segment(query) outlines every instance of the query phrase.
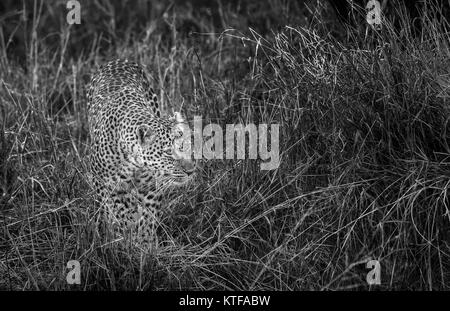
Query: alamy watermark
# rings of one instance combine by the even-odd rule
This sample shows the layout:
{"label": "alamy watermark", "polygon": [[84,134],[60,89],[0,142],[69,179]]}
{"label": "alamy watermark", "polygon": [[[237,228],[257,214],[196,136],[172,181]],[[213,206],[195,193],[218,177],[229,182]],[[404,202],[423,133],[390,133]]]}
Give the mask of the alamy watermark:
{"label": "alamy watermark", "polygon": [[[366,263],[366,268],[371,270],[366,274],[366,280],[368,285],[381,285],[381,266],[379,260],[368,260]],[[81,284],[81,266],[79,260],[71,260],[67,262],[67,268],[69,271],[66,276],[66,280],[69,285],[77,285]]]}
{"label": "alamy watermark", "polygon": [[366,276],[366,280],[369,286],[370,285],[380,285],[381,283],[381,266],[379,261],[377,260],[369,260],[366,264],[366,268],[371,269],[367,274]]}
{"label": "alamy watermark", "polygon": [[366,20],[368,24],[374,28],[377,27],[381,27],[382,23],[381,18],[381,5],[379,1],[375,0],[371,0],[367,2],[366,7],[368,11],[366,16]]}
{"label": "alamy watermark", "polygon": [[67,273],[66,280],[69,285],[77,285],[81,284],[81,269],[80,262],[76,260],[71,260],[67,262],[67,269],[69,269],[69,272]]}
{"label": "alamy watermark", "polygon": [[66,20],[68,24],[72,25],[73,24],[81,24],[81,6],[79,1],[75,0],[69,0],[66,4],[66,8],[70,10],[69,11],[66,16]]}
{"label": "alamy watermark", "polygon": [[[227,159],[231,160],[238,159],[261,159],[260,170],[273,170],[278,168],[280,163],[279,140],[279,124],[271,124],[269,125],[264,123],[256,125],[251,123],[245,125],[241,124],[226,124],[225,130],[218,124],[207,124],[204,128],[201,116],[194,116],[193,127],[193,134],[189,126],[183,126],[183,141],[187,144],[181,153],[183,158],[189,158],[193,155],[193,159],[205,159],[209,160],[216,159]],[[193,137],[193,148],[191,148],[191,137]]]}

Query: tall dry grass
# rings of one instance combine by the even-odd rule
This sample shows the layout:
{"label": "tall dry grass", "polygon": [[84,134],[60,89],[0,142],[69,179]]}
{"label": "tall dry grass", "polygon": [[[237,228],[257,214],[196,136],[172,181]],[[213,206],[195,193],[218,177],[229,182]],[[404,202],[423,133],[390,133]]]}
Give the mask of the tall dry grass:
{"label": "tall dry grass", "polygon": [[[157,1],[111,3],[102,0],[83,5],[82,25],[65,25],[65,2],[27,1],[7,17],[9,26],[2,28],[0,62],[2,136],[0,140],[0,216],[0,289],[116,290],[215,289],[237,290],[362,289],[449,289],[449,187],[450,183],[449,138],[449,23],[438,18],[441,7],[428,5],[420,35],[407,30],[410,22],[404,9],[395,14],[401,28],[386,20],[381,31],[367,30],[366,35],[350,30],[339,38],[329,35],[339,25],[329,17],[329,8],[313,0],[303,5],[274,1],[250,2],[245,8],[220,2],[214,10],[191,4],[168,7]],[[86,178],[85,157],[87,149],[86,86],[93,71],[105,60],[127,56],[148,66],[166,110],[182,108],[188,116],[201,115],[206,123],[280,123],[281,166],[273,171],[260,171],[258,160],[203,161],[195,183],[170,198],[161,221],[161,239],[165,242],[155,257],[146,256],[125,242],[113,238],[95,217],[94,198]],[[376,288],[366,284],[366,263],[370,259],[380,260],[383,284]],[[82,285],[66,284],[66,262],[75,259],[81,261]]]}

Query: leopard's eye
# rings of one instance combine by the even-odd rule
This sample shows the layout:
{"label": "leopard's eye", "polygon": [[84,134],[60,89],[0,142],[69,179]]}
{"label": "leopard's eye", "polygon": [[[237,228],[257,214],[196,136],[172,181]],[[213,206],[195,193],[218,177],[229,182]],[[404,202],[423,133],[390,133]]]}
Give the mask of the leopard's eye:
{"label": "leopard's eye", "polygon": [[173,154],[173,149],[171,147],[167,147],[169,148],[166,148],[163,150],[164,154],[168,156],[172,156]]}
{"label": "leopard's eye", "polygon": [[175,139],[181,138],[183,135],[183,131],[179,130],[177,130],[175,134]]}

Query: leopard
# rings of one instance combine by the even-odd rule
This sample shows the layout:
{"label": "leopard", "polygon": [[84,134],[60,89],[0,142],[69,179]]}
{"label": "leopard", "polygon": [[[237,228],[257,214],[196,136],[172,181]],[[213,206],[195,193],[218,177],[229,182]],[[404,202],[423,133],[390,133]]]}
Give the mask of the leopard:
{"label": "leopard", "polygon": [[102,213],[109,223],[113,224],[115,234],[123,236],[131,235],[134,243],[144,250],[151,252],[158,248],[158,235],[157,230],[161,215],[163,196],[167,193],[192,181],[197,166],[190,155],[189,141],[190,143],[189,127],[180,111],[171,116],[163,115],[158,98],[143,65],[127,59],[115,59],[103,64],[91,78],[87,94],[87,107],[90,138],[88,161],[91,181]]}

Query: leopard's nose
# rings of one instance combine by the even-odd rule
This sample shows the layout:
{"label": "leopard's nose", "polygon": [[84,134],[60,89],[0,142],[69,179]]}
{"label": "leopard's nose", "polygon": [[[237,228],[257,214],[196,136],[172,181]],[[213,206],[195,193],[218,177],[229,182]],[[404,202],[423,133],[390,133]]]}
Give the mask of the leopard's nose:
{"label": "leopard's nose", "polygon": [[196,165],[194,161],[190,160],[182,160],[180,164],[181,167],[185,173],[189,175],[193,173],[194,173],[195,169],[196,169]]}

